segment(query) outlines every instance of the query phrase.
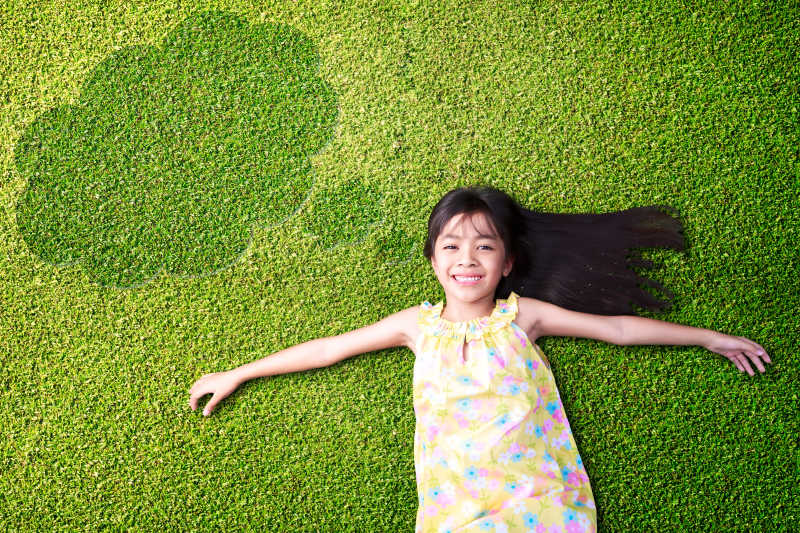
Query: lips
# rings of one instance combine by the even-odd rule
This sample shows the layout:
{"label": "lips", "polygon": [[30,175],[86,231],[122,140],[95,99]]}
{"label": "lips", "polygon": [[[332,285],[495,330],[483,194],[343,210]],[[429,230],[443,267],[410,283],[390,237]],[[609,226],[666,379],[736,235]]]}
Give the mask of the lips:
{"label": "lips", "polygon": [[[481,281],[484,276],[482,275],[467,275],[455,274],[450,277],[458,283],[462,283],[471,284]],[[471,280],[458,280],[457,277],[466,278],[477,277],[477,279]]]}

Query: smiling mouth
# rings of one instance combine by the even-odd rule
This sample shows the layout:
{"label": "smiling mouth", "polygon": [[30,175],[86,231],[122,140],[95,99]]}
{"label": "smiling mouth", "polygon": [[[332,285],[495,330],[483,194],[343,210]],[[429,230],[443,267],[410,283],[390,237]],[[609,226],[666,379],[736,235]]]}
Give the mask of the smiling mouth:
{"label": "smiling mouth", "polygon": [[479,281],[484,277],[482,276],[458,276],[452,275],[454,276],[450,276],[455,280],[460,283],[474,283]]}

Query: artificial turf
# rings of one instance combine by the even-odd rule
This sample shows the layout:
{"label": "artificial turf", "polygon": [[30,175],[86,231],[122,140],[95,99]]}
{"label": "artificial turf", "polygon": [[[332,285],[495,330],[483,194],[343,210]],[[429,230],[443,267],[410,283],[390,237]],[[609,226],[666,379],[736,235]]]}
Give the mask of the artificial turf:
{"label": "artificial turf", "polygon": [[650,251],[660,266],[652,273],[675,293],[675,307],[650,317],[744,336],[765,346],[773,361],[765,374],[743,375],[726,359],[697,346],[615,346],[591,339],[541,338],[591,482],[601,530],[786,531],[798,529],[798,362],[793,340],[797,338],[798,140],[800,10],[795,2],[582,2],[358,4],[284,3],[44,3],[14,2],[0,5],[0,203],[0,358],[3,368],[0,401],[0,520],[8,530],[119,530],[413,531],[417,502],[413,458],[414,417],[410,395],[414,356],[406,347],[364,354],[323,369],[247,381],[207,418],[187,407],[188,389],[202,374],[227,370],[301,342],[362,327],[400,309],[444,297],[422,250],[429,211],[446,191],[461,185],[488,184],[505,190],[527,207],[550,212],[609,212],[643,205],[670,204],[684,216],[687,251]]}

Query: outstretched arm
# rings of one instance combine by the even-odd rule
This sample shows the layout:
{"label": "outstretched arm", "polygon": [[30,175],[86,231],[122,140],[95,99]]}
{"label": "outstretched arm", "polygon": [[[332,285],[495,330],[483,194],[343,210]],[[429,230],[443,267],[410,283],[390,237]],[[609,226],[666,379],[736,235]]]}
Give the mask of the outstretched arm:
{"label": "outstretched arm", "polygon": [[621,315],[622,340],[620,344],[627,345],[660,344],[685,345],[698,345],[724,356],[733,362],[741,372],[747,371],[749,375],[754,375],[748,359],[753,362],[760,372],[765,372],[765,368],[759,356],[768,363],[772,362],[762,346],[744,337],[727,335],[716,331],[631,315]]}
{"label": "outstretched arm", "polygon": [[752,361],[763,374],[765,369],[759,357],[768,363],[772,362],[761,345],[743,337],[727,335],[716,331],[688,326],[631,315],[601,315],[574,311],[534,298],[520,297],[520,312],[527,317],[532,317],[531,336],[533,341],[541,336],[570,336],[595,339],[619,345],[662,344],[687,345],[699,345],[711,351],[722,355],[734,363],[740,371],[754,375],[748,360]]}

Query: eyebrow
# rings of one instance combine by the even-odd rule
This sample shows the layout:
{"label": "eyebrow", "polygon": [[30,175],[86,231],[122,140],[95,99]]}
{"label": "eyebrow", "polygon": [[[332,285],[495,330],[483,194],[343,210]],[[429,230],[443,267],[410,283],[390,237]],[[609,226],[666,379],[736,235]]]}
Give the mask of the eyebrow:
{"label": "eyebrow", "polygon": [[[479,239],[497,240],[497,237],[496,237],[492,235],[483,234],[479,234]],[[459,236],[452,234],[448,234],[443,236],[442,235],[442,239],[453,239],[458,240]]]}

